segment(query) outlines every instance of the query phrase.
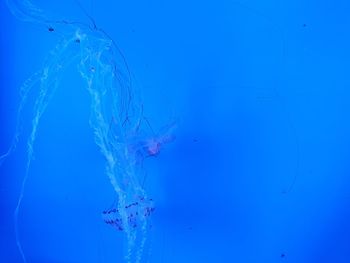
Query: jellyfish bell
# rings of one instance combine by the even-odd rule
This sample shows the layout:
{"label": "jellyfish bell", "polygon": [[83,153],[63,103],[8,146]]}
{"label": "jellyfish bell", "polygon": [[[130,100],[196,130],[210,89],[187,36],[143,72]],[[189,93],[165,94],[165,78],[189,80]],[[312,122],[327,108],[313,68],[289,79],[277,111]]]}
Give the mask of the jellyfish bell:
{"label": "jellyfish bell", "polygon": [[159,151],[163,148],[163,144],[164,145],[171,142],[175,140],[175,136],[171,135],[167,135],[163,136],[159,136],[150,138],[149,140],[145,142],[145,146],[144,148],[147,153],[148,153],[148,156],[156,156],[161,152]]}
{"label": "jellyfish bell", "polygon": [[159,137],[150,137],[145,140],[143,139],[138,140],[134,141],[130,144],[128,148],[128,152],[129,156],[133,156],[136,161],[136,163],[140,163],[145,159],[151,157],[155,157],[159,155],[164,146],[164,144],[171,142],[176,138],[174,137],[165,137],[167,138]]}
{"label": "jellyfish bell", "polygon": [[152,137],[148,139],[143,141],[140,141],[138,146],[136,148],[136,152],[137,150],[139,155],[140,154],[145,157],[156,156],[159,154],[162,147],[162,143],[159,139],[155,137]]}
{"label": "jellyfish bell", "polygon": [[159,154],[161,146],[161,143],[157,140],[153,138],[146,144],[146,149],[148,153],[148,156],[155,156]]}
{"label": "jellyfish bell", "polygon": [[128,151],[129,156],[134,156],[136,163],[140,163],[146,158],[151,157],[155,157],[159,155],[165,144],[171,143],[175,140],[175,136],[172,133],[175,127],[175,123],[174,122],[166,126],[159,130],[157,134],[152,133],[152,136],[142,136],[140,131],[137,136],[131,135],[128,139],[129,142]]}

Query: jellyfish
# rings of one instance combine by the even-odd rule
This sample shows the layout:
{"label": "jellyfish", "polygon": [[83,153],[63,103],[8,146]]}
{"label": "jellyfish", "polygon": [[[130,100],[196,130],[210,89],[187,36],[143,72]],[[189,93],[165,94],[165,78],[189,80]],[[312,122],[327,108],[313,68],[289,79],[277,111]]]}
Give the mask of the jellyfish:
{"label": "jellyfish", "polygon": [[27,147],[25,172],[21,185],[20,192],[14,214],[15,233],[17,246],[24,262],[27,261],[20,239],[18,228],[18,219],[35,147],[40,121],[57,89],[63,72],[71,65],[76,65],[77,71],[84,81],[91,99],[90,110],[90,126],[93,132],[95,142],[105,159],[105,172],[117,196],[117,202],[113,208],[102,212],[104,221],[124,233],[127,241],[126,262],[141,262],[144,253],[144,249],[150,224],[149,219],[155,209],[153,200],[149,198],[143,186],[142,162],[145,158],[157,156],[163,146],[174,139],[173,132],[175,124],[166,125],[157,133],[144,131],[145,122],[150,128],[149,123],[143,115],[143,104],[135,91],[129,67],[123,54],[113,39],[102,29],[98,27],[92,17],[88,15],[90,24],[66,20],[56,20],[48,18],[43,10],[37,7],[29,0],[6,0],[7,5],[13,15],[24,21],[41,25],[54,34],[56,27],[60,29],[60,39],[54,49],[50,51],[42,67],[35,73],[21,86],[20,93],[21,99],[18,109],[16,130],[11,144],[8,151],[0,156],[0,164],[15,150],[20,138],[23,122],[22,113],[27,101],[28,96],[35,89],[39,90],[35,100],[30,132],[26,142]]}
{"label": "jellyfish", "polygon": [[175,120],[171,121],[167,126],[162,127],[156,134],[153,129],[150,125],[147,119],[145,119],[147,125],[151,131],[148,135],[142,135],[141,131],[134,135],[129,136],[130,143],[128,149],[129,154],[135,156],[135,162],[138,164],[142,163],[146,158],[158,156],[165,145],[176,140],[173,132],[177,125],[177,121]]}

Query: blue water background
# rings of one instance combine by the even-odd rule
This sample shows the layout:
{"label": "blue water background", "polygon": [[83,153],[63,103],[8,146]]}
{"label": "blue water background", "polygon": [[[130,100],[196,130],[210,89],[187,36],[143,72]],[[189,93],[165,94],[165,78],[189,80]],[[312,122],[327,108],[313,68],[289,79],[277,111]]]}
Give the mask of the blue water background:
{"label": "blue water background", "polygon": [[[147,173],[146,190],[155,201],[156,210],[152,218],[153,228],[149,236],[152,243],[150,263],[197,262],[234,262],[245,263],[278,262],[313,263],[350,263],[350,182],[349,178],[350,142],[349,138],[350,88],[349,68],[350,54],[350,4],[346,1],[251,1],[181,1],[112,1],[80,1],[95,20],[118,44],[125,56],[133,74],[135,87],[142,96],[146,115],[155,131],[175,117],[179,120],[175,141],[164,148],[158,157],[147,160],[145,167]],[[122,262],[124,243],[123,235],[102,222],[101,212],[113,203],[115,196],[104,170],[104,159],[95,145],[89,123],[90,98],[76,68],[73,64],[65,72],[56,95],[42,118],[35,147],[35,159],[31,167],[19,218],[19,228],[22,245],[29,262],[38,263]],[[0,6],[1,29],[0,34],[0,151],[5,152],[14,133],[20,86],[30,75],[41,67],[46,56],[58,41],[57,32],[50,32],[44,27],[22,22],[11,15],[2,0]],[[33,97],[24,114],[27,125],[17,151],[0,167],[0,263],[21,262],[14,235],[13,215],[24,173],[25,153],[25,139],[29,131]],[[54,17],[89,22],[75,1],[41,1],[34,2]]]}

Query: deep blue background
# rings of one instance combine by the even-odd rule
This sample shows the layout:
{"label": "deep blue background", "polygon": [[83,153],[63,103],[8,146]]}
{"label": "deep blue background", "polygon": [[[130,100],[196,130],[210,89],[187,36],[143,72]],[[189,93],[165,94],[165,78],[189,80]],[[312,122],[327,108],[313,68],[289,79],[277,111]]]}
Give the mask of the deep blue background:
{"label": "deep blue background", "polygon": [[[175,142],[167,146],[157,158],[148,160],[146,167],[148,175],[146,186],[150,196],[156,200],[156,210],[153,219],[151,262],[222,262],[259,263],[263,262],[330,263],[350,262],[350,216],[349,141],[350,83],[349,72],[350,56],[350,5],[345,1],[250,1],[197,1],[159,1],[112,1],[81,1],[97,24],[111,35],[123,51],[135,77],[136,86],[143,98],[146,114],[156,130],[175,116],[179,119]],[[71,66],[66,72],[56,95],[42,119],[35,148],[35,160],[30,172],[19,220],[22,245],[29,262],[40,263],[122,262],[123,236],[103,223],[100,213],[114,202],[113,189],[104,173],[104,161],[94,143],[89,124],[89,96],[75,66]],[[19,100],[18,94],[21,83],[43,65],[43,61],[59,38],[42,27],[18,21],[0,1],[1,30],[0,111],[0,150],[5,153],[15,128],[15,115]],[[21,262],[14,238],[13,213],[24,173],[25,149],[23,140],[18,149],[0,169],[0,262]],[[89,22],[74,1],[41,1],[33,2],[45,10],[49,16]],[[30,104],[24,115],[29,124],[31,111]],[[24,129],[24,139],[29,131]]]}

